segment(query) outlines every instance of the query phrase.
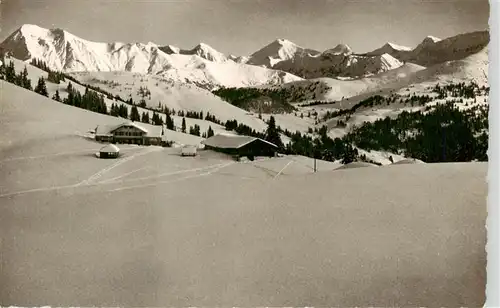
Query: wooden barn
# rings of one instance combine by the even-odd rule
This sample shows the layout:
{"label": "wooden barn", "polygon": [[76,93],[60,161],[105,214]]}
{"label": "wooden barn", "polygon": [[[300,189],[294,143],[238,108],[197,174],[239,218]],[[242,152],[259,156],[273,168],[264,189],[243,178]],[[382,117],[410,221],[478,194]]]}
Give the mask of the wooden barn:
{"label": "wooden barn", "polygon": [[274,144],[259,138],[247,136],[227,135],[218,134],[203,141],[202,143],[206,149],[224,153],[238,157],[247,157],[252,160],[258,156],[266,156],[271,157],[275,156],[279,148]]}

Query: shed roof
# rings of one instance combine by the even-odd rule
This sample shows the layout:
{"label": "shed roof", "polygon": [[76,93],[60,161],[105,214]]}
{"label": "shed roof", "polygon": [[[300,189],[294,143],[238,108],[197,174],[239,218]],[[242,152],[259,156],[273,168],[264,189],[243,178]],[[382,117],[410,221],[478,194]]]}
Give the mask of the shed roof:
{"label": "shed roof", "polygon": [[277,148],[278,147],[274,144],[262,139],[254,137],[247,136],[231,135],[227,135],[219,134],[202,141],[202,144],[207,145],[212,147],[228,149],[231,148],[236,148],[234,149],[240,148],[256,140],[258,140],[268,144],[269,145]]}
{"label": "shed roof", "polygon": [[119,152],[119,148],[116,145],[112,144],[108,144],[100,149],[100,152],[112,153],[116,153]]}

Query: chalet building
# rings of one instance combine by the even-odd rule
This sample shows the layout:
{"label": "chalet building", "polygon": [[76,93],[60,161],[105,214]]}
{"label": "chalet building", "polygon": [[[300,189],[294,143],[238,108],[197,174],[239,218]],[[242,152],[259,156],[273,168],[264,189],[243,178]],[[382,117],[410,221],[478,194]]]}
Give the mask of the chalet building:
{"label": "chalet building", "polygon": [[278,146],[274,144],[259,138],[247,136],[242,136],[234,135],[236,136],[218,134],[207,139],[202,142],[207,150],[211,150],[227,154],[232,155],[238,158],[243,157],[247,157],[252,160],[258,156],[267,156],[271,157],[277,155]]}
{"label": "chalet building", "polygon": [[100,149],[99,153],[99,157],[102,158],[117,158],[119,155],[119,149],[116,145],[110,144],[107,145]]}
{"label": "chalet building", "polygon": [[160,145],[161,143],[163,131],[163,127],[152,127],[151,129],[147,129],[134,122],[126,122],[119,125],[112,126],[102,125],[97,126],[95,133],[95,140],[99,142],[118,143],[145,145]]}

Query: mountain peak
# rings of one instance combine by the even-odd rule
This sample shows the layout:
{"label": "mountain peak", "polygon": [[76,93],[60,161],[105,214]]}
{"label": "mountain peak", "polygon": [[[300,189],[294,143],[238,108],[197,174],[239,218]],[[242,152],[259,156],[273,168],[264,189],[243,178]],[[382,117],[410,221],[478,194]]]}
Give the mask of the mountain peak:
{"label": "mountain peak", "polygon": [[194,49],[213,49],[212,47],[205,43],[201,42],[199,44],[194,47]]}
{"label": "mountain peak", "polygon": [[396,44],[391,42],[388,42],[384,45],[394,50],[399,51],[410,51],[411,49],[412,48]]}
{"label": "mountain peak", "polygon": [[195,55],[197,55],[207,60],[215,62],[224,62],[228,59],[227,58],[224,54],[216,50],[209,45],[205,43],[202,42],[197,45],[191,50],[183,51],[179,52],[182,54]]}
{"label": "mountain peak", "polygon": [[49,30],[46,29],[33,24],[23,24],[18,30],[14,32],[14,35],[30,36],[46,36],[49,31]]}
{"label": "mountain peak", "polygon": [[428,37],[424,38],[423,43],[435,43],[441,41],[441,39],[434,36],[426,36]]}
{"label": "mountain peak", "polygon": [[331,49],[326,50],[323,54],[342,55],[347,55],[352,54],[352,50],[348,45],[344,44],[340,43],[342,44],[339,44],[335,47]]}
{"label": "mountain peak", "polygon": [[159,49],[167,54],[179,54],[180,52],[180,48],[177,47],[172,45],[167,45],[165,46],[159,47]]}
{"label": "mountain peak", "polygon": [[19,27],[18,31],[23,31],[21,32],[28,31],[35,31],[46,30],[46,29],[34,24],[24,24],[20,27]]}
{"label": "mountain peak", "polygon": [[277,38],[274,42],[280,45],[297,45],[289,40],[282,38],[278,39]]}

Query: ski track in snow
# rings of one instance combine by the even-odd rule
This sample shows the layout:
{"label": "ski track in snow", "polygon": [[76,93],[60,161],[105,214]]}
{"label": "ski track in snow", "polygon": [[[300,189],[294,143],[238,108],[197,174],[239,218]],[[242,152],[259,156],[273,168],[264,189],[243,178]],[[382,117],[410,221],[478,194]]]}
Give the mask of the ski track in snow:
{"label": "ski track in snow", "polygon": [[295,161],[291,160],[275,175],[276,176],[272,179],[274,180],[279,177],[282,173],[288,166],[294,162]]}
{"label": "ski track in snow", "polygon": [[[16,157],[7,158],[2,160],[0,160],[0,163],[23,160],[29,160],[42,159],[57,156],[62,156],[72,154],[91,153],[95,151],[97,149],[93,148],[92,149],[88,149],[75,151],[62,152],[51,154],[40,155],[36,156]],[[129,147],[131,148],[122,148],[119,150],[125,151],[141,149],[139,148]]]}
{"label": "ski track in snow", "polygon": [[106,173],[119,166],[127,162],[132,160],[137,157],[145,155],[160,150],[160,148],[152,148],[125,158],[121,159],[115,163],[101,170],[90,177],[88,179],[81,182],[76,185],[78,186],[88,184],[95,180],[100,178],[101,177]]}
{"label": "ski track in snow", "polygon": [[[93,180],[97,179],[105,173],[123,163],[130,160],[130,156],[128,160],[120,162],[120,164],[116,163],[103,169],[97,173],[93,175],[88,179],[76,184],[38,188],[2,194],[0,194],[0,198],[21,195],[30,193],[54,191],[59,190],[76,188],[85,187],[109,185],[143,180],[148,179],[153,179],[161,177],[185,173],[214,169],[214,171],[205,173],[205,175],[209,175],[216,171],[233,164],[237,162],[233,162],[222,164],[218,164],[210,165],[205,167],[182,170],[174,172],[166,173],[159,175],[135,179],[115,181],[90,182]],[[127,187],[130,188],[136,188],[152,186],[162,183],[171,183],[172,181],[162,181],[150,184],[147,184]],[[139,153],[144,155],[149,153]],[[173,180],[174,183],[177,180]],[[199,176],[200,174],[195,175]]]}
{"label": "ski track in snow", "polygon": [[[95,181],[111,170],[139,156],[153,152],[155,149],[147,151],[125,158],[101,170],[83,181],[76,184],[46,187],[32,189],[8,193],[0,194],[0,198],[9,197],[38,192],[45,192],[77,188],[120,184],[148,180],[152,180],[175,175],[180,175],[188,173],[197,173],[195,174],[180,178],[155,182],[146,184],[134,185],[108,190],[108,192],[114,192],[155,186],[161,184],[173,183],[182,181],[188,179],[209,176],[225,168],[235,164],[247,164],[260,169],[265,169],[277,173],[270,179],[274,180],[278,178],[289,165],[296,161],[292,159],[278,172],[256,165],[255,162],[238,162],[234,161],[214,164],[208,166],[193,168],[170,172],[144,177],[132,179],[122,179],[132,174],[148,168],[148,167],[140,168],[123,174],[114,178],[105,180],[98,182]],[[254,177],[240,176],[232,174],[230,176],[236,176],[243,179],[250,179]]]}
{"label": "ski track in snow", "polygon": [[[118,188],[116,189],[110,190],[107,192],[115,192],[133,189],[140,188],[151,187],[156,186],[160,184],[163,184],[179,182],[184,180],[189,179],[201,177],[208,176],[220,170],[221,169],[234,164],[237,162],[228,162],[230,163],[215,165],[216,166],[214,170],[203,173],[196,174],[177,179],[161,181],[147,184],[136,185]],[[206,169],[204,170],[210,169],[215,166],[210,166],[207,168],[202,168],[201,170]],[[196,169],[192,169],[190,170],[186,170],[183,172],[189,172]],[[201,168],[196,168],[199,169]]]}
{"label": "ski track in snow", "polygon": [[119,179],[123,178],[140,171],[147,169],[149,169],[150,168],[146,166],[126,173],[122,175],[109,179],[98,182],[100,183],[104,183],[113,182]]}

